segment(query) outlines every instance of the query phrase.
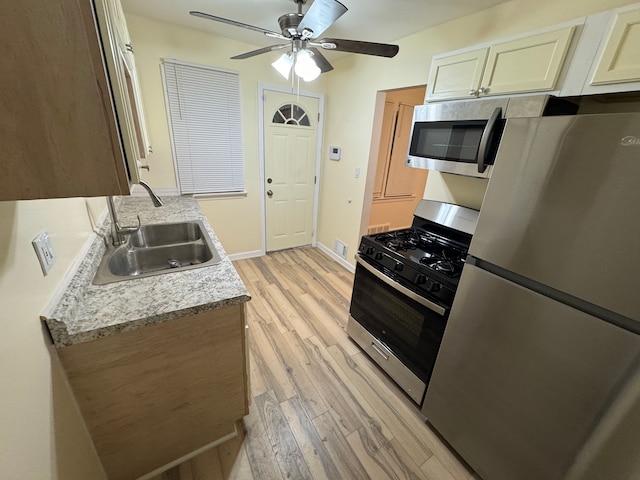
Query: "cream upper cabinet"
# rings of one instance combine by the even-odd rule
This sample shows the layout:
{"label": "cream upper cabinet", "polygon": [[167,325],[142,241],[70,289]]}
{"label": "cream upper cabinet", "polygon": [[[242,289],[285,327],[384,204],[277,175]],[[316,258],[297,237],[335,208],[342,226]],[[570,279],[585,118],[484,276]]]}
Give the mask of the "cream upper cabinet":
{"label": "cream upper cabinet", "polygon": [[615,14],[613,24],[591,81],[591,85],[599,85],[615,83],[640,81],[640,8]]}
{"label": "cream upper cabinet", "polygon": [[458,98],[463,98],[476,95],[481,81],[489,49],[482,48],[463,53],[435,57],[432,62],[427,87],[427,101]]}
{"label": "cream upper cabinet", "polygon": [[105,0],[112,32],[118,49],[121,88],[125,92],[130,133],[138,159],[146,158],[151,151],[151,147],[145,119],[141,91],[135,61],[134,50],[120,0]]}
{"label": "cream upper cabinet", "polygon": [[571,26],[561,29],[494,44],[487,48],[474,49],[468,52],[436,57],[432,62],[428,86],[427,101],[537,91],[554,90],[575,28]]}
{"label": "cream upper cabinet", "polygon": [[478,95],[494,95],[518,92],[543,91],[554,90],[573,34],[574,26],[566,28],[493,45],[490,49],[482,80],[479,87]]}
{"label": "cream upper cabinet", "polygon": [[141,164],[141,160],[147,158],[151,148],[145,120],[144,111],[133,51],[123,11],[119,0],[95,0],[98,19],[102,27],[101,31],[105,47],[105,55],[110,76],[114,100],[119,116],[124,150],[127,158],[132,182],[137,183],[139,179],[138,169]]}

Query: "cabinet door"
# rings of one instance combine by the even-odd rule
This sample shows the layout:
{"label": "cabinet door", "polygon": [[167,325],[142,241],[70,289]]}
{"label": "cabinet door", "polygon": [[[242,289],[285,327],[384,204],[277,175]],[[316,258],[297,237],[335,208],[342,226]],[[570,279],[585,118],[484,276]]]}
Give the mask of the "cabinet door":
{"label": "cabinet door", "polygon": [[416,194],[414,184],[417,178],[422,178],[426,172],[418,171],[415,169],[407,167],[405,162],[408,148],[408,139],[410,135],[413,115],[414,106],[400,103],[398,110],[394,140],[394,143],[391,154],[385,191],[385,197],[410,197]]}
{"label": "cabinet door", "polygon": [[395,102],[385,101],[383,116],[382,129],[380,139],[380,143],[378,157],[378,161],[374,183],[373,199],[378,199],[384,197],[384,189],[388,171],[389,161],[395,128],[397,111]]}
{"label": "cabinet door", "polygon": [[605,47],[591,82],[592,85],[597,85],[636,81],[640,81],[640,9],[617,14]]}
{"label": "cabinet door", "polygon": [[124,13],[121,5],[120,0],[104,0],[109,13],[109,21],[113,30],[115,43],[119,46],[121,50],[126,50],[131,44],[130,36],[128,30]]}
{"label": "cabinet door", "polygon": [[129,194],[128,180],[100,44],[95,26],[91,2],[71,0],[44,2],[37,0],[25,0],[18,2],[3,2],[0,8],[0,43],[4,46],[3,65],[0,69],[0,103],[2,107],[0,118],[0,144],[3,150],[0,165],[0,201],[41,198],[116,195]]}
{"label": "cabinet door", "polygon": [[108,14],[108,19],[113,43],[117,46],[118,55],[120,59],[120,65],[121,87],[125,93],[127,106],[127,127],[131,130],[130,135],[135,146],[136,159],[147,158],[151,148],[145,118],[141,92],[134,55],[134,50],[125,17],[120,0],[104,0]]}
{"label": "cabinet door", "polygon": [[427,88],[427,101],[459,98],[467,98],[475,95],[481,80],[488,52],[487,48],[483,48],[464,53],[433,58]]}
{"label": "cabinet door", "polygon": [[58,352],[99,456],[110,480],[136,479],[216,441],[233,429],[234,422],[248,414],[248,400],[244,304],[236,305],[200,313],[62,348]]}
{"label": "cabinet door", "polygon": [[105,49],[105,58],[110,76],[115,106],[118,113],[121,131],[123,148],[127,159],[129,175],[132,183],[138,183],[140,177],[138,169],[140,159],[146,158],[151,149],[147,132],[138,78],[125,19],[119,0],[95,0],[96,12]]}
{"label": "cabinet door", "polygon": [[132,135],[135,141],[138,158],[146,158],[151,151],[151,147],[148,134],[144,112],[141,90],[140,86],[132,47],[130,49],[121,53],[124,80],[130,112],[130,120],[133,130]]}
{"label": "cabinet door", "polygon": [[562,67],[570,42],[573,33],[574,27],[567,28],[494,45],[490,49],[486,65],[480,86],[480,95],[493,95],[519,92],[553,90]]}

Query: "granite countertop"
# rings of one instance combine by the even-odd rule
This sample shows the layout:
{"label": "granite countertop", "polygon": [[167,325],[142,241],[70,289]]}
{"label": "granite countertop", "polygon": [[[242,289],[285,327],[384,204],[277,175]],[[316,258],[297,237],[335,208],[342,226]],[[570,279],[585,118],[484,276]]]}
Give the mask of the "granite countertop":
{"label": "granite countertop", "polygon": [[223,261],[216,265],[94,286],[91,282],[106,249],[105,240],[109,236],[110,222],[108,217],[98,228],[96,237],[62,292],[42,316],[57,348],[94,340],[106,336],[164,322],[173,319],[248,301],[250,295],[194,198],[186,196],[163,197],[164,207],[154,208],[147,195],[139,197],[119,197],[115,199],[119,222],[124,225],[135,225],[139,214],[142,224],[202,220]]}

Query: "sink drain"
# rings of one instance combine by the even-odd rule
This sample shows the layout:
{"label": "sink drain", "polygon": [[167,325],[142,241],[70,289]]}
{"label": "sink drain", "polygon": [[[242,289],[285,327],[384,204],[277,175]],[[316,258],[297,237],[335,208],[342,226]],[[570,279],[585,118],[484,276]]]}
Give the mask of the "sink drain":
{"label": "sink drain", "polygon": [[178,260],[174,259],[170,259],[168,262],[170,268],[177,268],[182,267],[182,262]]}

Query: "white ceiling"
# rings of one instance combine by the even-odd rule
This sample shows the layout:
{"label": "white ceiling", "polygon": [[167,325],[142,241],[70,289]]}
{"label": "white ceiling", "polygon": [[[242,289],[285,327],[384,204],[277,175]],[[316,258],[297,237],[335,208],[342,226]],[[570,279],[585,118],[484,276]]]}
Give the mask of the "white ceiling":
{"label": "white ceiling", "polygon": [[[388,43],[392,43],[400,38],[504,2],[509,0],[340,0],[349,9],[321,36],[328,37]],[[277,20],[281,14],[298,12],[294,0],[188,0],[184,1],[166,0],[122,0],[123,8],[127,12],[200,30],[260,47],[280,43],[257,32],[191,16],[188,11],[196,10],[274,31],[280,32]],[[309,0],[302,8],[305,13],[313,1]]]}

